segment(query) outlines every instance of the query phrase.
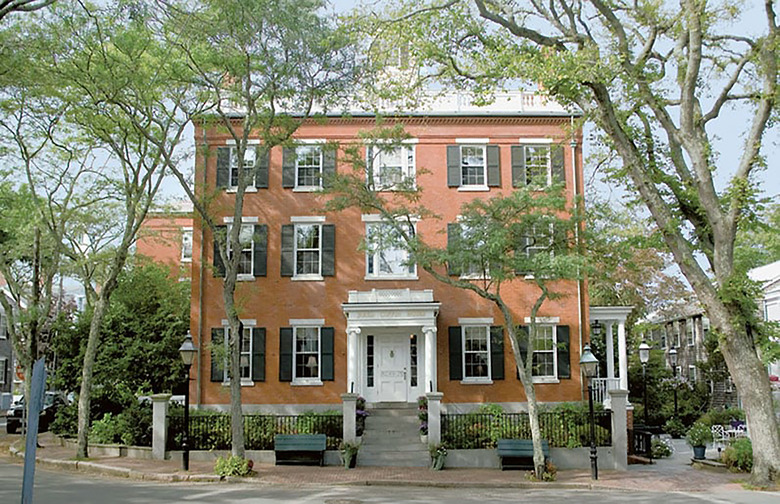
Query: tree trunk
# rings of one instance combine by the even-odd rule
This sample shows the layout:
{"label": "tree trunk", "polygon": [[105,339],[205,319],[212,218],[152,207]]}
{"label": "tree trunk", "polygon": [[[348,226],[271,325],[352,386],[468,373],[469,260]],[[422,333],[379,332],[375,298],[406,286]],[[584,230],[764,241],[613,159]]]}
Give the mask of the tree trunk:
{"label": "tree trunk", "polygon": [[230,394],[231,432],[232,436],[231,449],[231,454],[245,459],[245,445],[243,425],[243,414],[241,392],[240,353],[240,345],[243,329],[243,325],[238,317],[235,308],[234,294],[235,288],[235,275],[226,275],[223,295],[230,331],[228,343],[228,375],[230,382]]}
{"label": "tree trunk", "polygon": [[88,458],[88,445],[91,391],[93,372],[100,336],[100,328],[107,308],[108,300],[104,289],[99,297],[93,311],[86,351],[85,352],[82,370],[82,378],[78,401],[78,413],[77,458]]}
{"label": "tree trunk", "polygon": [[522,381],[527,400],[530,426],[532,435],[534,471],[536,478],[541,481],[545,468],[545,463],[542,445],[542,439],[535,390],[532,377],[527,376],[531,374],[528,369],[525,377]]}

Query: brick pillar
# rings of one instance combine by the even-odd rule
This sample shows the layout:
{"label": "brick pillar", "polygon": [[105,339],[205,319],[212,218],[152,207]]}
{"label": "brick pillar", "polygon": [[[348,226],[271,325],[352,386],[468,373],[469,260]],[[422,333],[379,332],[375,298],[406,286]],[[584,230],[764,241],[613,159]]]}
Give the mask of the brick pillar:
{"label": "brick pillar", "polygon": [[611,397],[612,421],[612,437],[613,453],[615,460],[615,469],[621,471],[628,471],[628,465],[627,459],[628,449],[627,421],[627,403],[628,391],[626,390],[617,389],[608,391]]}
{"label": "brick pillar", "polygon": [[158,460],[164,460],[166,451],[167,442],[168,424],[167,420],[168,404],[172,394],[156,394],[151,396],[153,403],[153,416],[152,427],[153,431],[152,448],[153,459]]}
{"label": "brick pillar", "polygon": [[341,395],[343,406],[343,442],[356,443],[356,403],[358,398],[358,394],[346,393]]}
{"label": "brick pillar", "polygon": [[434,392],[426,394],[428,401],[428,440],[429,444],[437,445],[441,443],[441,400],[443,397],[443,393],[437,392]]}

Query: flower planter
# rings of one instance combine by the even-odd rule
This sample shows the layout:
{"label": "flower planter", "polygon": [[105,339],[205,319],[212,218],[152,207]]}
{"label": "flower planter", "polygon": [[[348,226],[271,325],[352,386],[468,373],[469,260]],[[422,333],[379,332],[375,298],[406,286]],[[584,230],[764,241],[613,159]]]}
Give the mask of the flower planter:
{"label": "flower planter", "polygon": [[694,459],[698,460],[702,460],[705,459],[706,446],[693,446],[694,458]]}
{"label": "flower planter", "polygon": [[422,434],[421,433],[420,438],[421,443],[427,446],[428,444],[428,435],[426,434]]}

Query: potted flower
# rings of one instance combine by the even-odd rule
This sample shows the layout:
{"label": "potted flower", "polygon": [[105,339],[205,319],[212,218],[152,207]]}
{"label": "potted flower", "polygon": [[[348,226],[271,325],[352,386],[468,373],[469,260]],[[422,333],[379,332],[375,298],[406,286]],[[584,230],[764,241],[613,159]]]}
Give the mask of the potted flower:
{"label": "potted flower", "polygon": [[687,434],[686,439],[688,443],[694,450],[694,459],[700,460],[705,458],[706,444],[713,441],[712,433],[710,427],[705,424],[700,422],[695,422]]}
{"label": "potted flower", "polygon": [[340,453],[345,469],[356,468],[357,455],[360,448],[360,444],[356,443],[346,442],[342,442],[339,447]]}
{"label": "potted flower", "polygon": [[441,470],[443,467],[446,459],[447,453],[446,447],[442,444],[435,445],[431,444],[429,447],[429,452],[431,456],[431,470]]}
{"label": "potted flower", "polygon": [[420,421],[419,432],[420,430],[420,438],[422,443],[427,445],[428,425],[428,408],[427,410],[428,402],[426,396],[420,396],[417,401],[418,403],[418,418]]}

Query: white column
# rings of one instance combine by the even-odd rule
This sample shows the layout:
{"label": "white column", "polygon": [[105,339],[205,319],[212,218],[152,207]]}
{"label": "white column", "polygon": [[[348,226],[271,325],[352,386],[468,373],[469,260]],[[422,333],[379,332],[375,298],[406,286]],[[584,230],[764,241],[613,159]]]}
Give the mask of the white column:
{"label": "white column", "polygon": [[343,442],[355,443],[356,439],[356,402],[358,398],[358,394],[347,393],[341,395],[343,406]]}
{"label": "white column", "polygon": [[428,442],[433,445],[437,445],[441,443],[441,400],[443,397],[443,393],[436,392],[426,394],[428,401]]}
{"label": "white column", "polygon": [[628,447],[627,422],[627,402],[628,390],[610,390],[609,393],[611,399],[612,411],[612,443],[615,465],[614,469],[621,471],[628,471],[627,457]]}
{"label": "white column", "polygon": [[628,390],[628,372],[626,340],[625,327],[625,319],[618,322],[618,340],[619,362],[620,389],[624,390]]}
{"label": "white column", "polygon": [[611,320],[604,325],[606,326],[605,337],[607,357],[607,378],[615,378],[614,365],[614,353],[613,330],[613,324]]}
{"label": "white column", "polygon": [[357,383],[357,378],[358,344],[358,336],[362,330],[358,327],[347,326],[347,385],[347,393],[359,393],[359,384]]}
{"label": "white column", "polygon": [[152,447],[152,457],[156,460],[164,460],[165,456],[167,441],[167,418],[168,404],[171,394],[156,394],[151,396],[153,404],[153,411],[152,428],[153,432]]}
{"label": "white column", "polygon": [[437,329],[435,326],[424,326],[422,329],[425,336],[425,370],[424,377],[425,381],[423,390],[427,393],[437,391],[436,355],[437,349],[436,339]]}

